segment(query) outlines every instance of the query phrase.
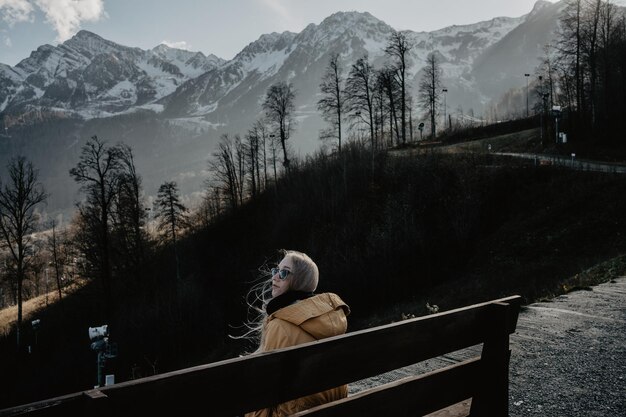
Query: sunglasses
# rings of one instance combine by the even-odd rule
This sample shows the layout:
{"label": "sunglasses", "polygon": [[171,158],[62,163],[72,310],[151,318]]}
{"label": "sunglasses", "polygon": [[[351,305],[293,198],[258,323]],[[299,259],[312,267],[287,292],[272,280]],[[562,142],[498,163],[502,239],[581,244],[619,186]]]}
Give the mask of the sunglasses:
{"label": "sunglasses", "polygon": [[271,271],[272,276],[278,274],[280,279],[283,280],[285,280],[289,274],[290,272],[289,270],[276,268],[272,268]]}

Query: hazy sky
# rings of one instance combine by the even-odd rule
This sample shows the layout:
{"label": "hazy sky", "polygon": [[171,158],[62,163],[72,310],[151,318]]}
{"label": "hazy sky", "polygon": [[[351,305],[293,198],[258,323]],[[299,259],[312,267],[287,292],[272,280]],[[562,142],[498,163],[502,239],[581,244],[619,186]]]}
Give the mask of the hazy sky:
{"label": "hazy sky", "polygon": [[81,29],[89,30],[120,44],[148,49],[162,43],[208,54],[212,53],[225,59],[230,59],[248,44],[264,33],[288,31],[299,32],[309,23],[319,24],[322,20],[337,11],[367,11],[397,29],[409,29],[415,31],[428,31],[456,24],[474,23],[500,16],[518,17],[531,11],[536,0],[150,0],[0,0],[0,63],[14,65],[43,43],[57,44],[67,39]]}

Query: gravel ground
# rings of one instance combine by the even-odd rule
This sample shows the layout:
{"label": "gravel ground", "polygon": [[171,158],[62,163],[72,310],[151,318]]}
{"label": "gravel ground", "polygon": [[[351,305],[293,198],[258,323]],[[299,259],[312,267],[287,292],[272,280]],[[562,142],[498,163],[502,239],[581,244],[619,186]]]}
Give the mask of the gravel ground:
{"label": "gravel ground", "polygon": [[[569,293],[546,302],[537,303],[522,307],[516,331],[511,337],[510,390],[510,416],[581,417],[592,416],[613,417],[626,417],[626,276],[589,289]],[[451,364],[480,354],[481,346],[472,348],[351,384],[350,394],[375,386]]]}
{"label": "gravel ground", "polygon": [[558,297],[548,302],[535,303],[524,308],[520,315],[516,332],[511,338],[510,393],[510,417],[534,415],[567,417],[572,416],[626,416],[626,276],[613,281],[593,287],[591,291],[579,291]]}

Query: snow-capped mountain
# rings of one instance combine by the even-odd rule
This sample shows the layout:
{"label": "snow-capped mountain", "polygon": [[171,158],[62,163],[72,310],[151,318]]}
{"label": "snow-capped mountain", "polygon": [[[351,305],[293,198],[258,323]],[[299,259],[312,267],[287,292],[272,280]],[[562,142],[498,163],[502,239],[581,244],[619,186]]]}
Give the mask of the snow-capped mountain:
{"label": "snow-capped mountain", "polygon": [[558,25],[558,19],[565,6],[565,2],[552,3],[545,1],[538,1],[531,12],[525,16],[524,20],[499,41],[484,51],[473,65],[472,74],[483,95],[496,100],[507,89],[515,86],[520,87],[524,84],[524,73],[533,73],[534,68],[538,66],[540,57],[545,55],[544,46],[553,39],[554,32]]}
{"label": "snow-capped mountain", "polygon": [[5,111],[10,114],[18,113],[30,107],[42,107],[76,113],[84,117],[104,117],[139,107],[161,110],[153,103],[175,91],[178,86],[188,80],[214,68],[224,62],[219,58],[160,45],[149,51],[119,45],[87,31],[80,31],[72,38],[58,46],[43,45],[13,68],[4,65],[0,67],[0,112]]}
{"label": "snow-capped mountain", "polygon": [[[339,52],[347,74],[350,64],[366,53],[375,67],[384,65],[387,58],[384,54],[385,45],[393,28],[366,12],[338,12],[318,24],[311,24],[298,34],[289,32],[265,34],[247,46],[231,60],[227,62],[219,58],[160,45],[150,50],[122,46],[83,30],[59,46],[43,45],[14,67],[0,65],[0,113],[17,114],[33,107],[61,110],[87,118],[104,117],[139,109],[150,109],[171,118],[201,117],[214,126],[242,127],[259,113],[259,102],[268,86],[277,80],[288,80],[296,85],[302,118],[314,111],[318,84],[330,54]],[[517,73],[532,71],[544,43],[548,41],[556,24],[559,5],[540,0],[528,15],[516,18],[500,17],[470,25],[453,26],[430,32],[406,32],[413,45],[408,79],[413,87],[417,86],[419,73],[429,52],[437,53],[442,64],[444,82],[455,106],[473,107],[479,113],[485,104],[510,88],[521,84]],[[520,56],[526,61],[520,66]],[[501,66],[508,71],[497,71]],[[511,56],[499,57],[503,53]]]}
{"label": "snow-capped mountain", "polygon": [[[248,45],[230,61],[160,45],[150,50],[122,46],[84,30],[59,46],[43,45],[14,67],[0,64],[0,134],[0,171],[12,154],[28,155],[39,169],[52,196],[48,210],[72,208],[77,187],[67,173],[75,164],[84,140],[95,134],[109,141],[124,141],[137,153],[137,167],[144,177],[147,194],[153,195],[162,181],[177,181],[184,196],[200,192],[207,177],[206,165],[222,133],[244,134],[262,113],[262,102],[269,85],[281,81],[291,82],[296,90],[296,116],[298,124],[289,141],[294,152],[304,154],[319,148],[318,133],[325,125],[317,110],[320,82],[331,55],[338,52],[346,76],[355,61],[367,54],[373,67],[380,68],[389,62],[384,50],[393,28],[369,13],[339,12],[296,33],[267,33]],[[453,26],[430,32],[405,32],[413,44],[408,77],[411,97],[415,97],[422,69],[429,53],[436,52],[442,65],[444,85],[447,89],[447,108],[451,111],[461,108],[480,117],[486,105],[512,88],[525,86],[524,73],[532,73],[543,53],[543,45],[552,39],[563,2],[553,3],[539,0],[530,14],[515,18],[501,17],[469,25]]]}
{"label": "snow-capped mountain", "polygon": [[[174,93],[159,102],[164,105],[164,115],[169,118],[195,119],[215,128],[223,128],[235,132],[245,130],[261,113],[260,103],[270,84],[280,81],[290,81],[297,90],[296,103],[301,141],[310,143],[307,150],[314,146],[321,123],[316,107],[318,96],[318,86],[331,54],[339,52],[345,75],[357,59],[367,54],[375,69],[387,64],[388,57],[383,52],[393,28],[368,13],[340,12],[332,15],[317,25],[311,24],[298,34],[288,32],[267,34],[247,46],[232,60],[198,77],[185,82]],[[414,46],[410,53],[409,83],[414,95],[428,54],[434,52],[439,56],[443,73],[443,83],[447,88],[450,107],[471,109],[479,115],[487,103],[513,87],[521,87],[525,80],[514,76],[519,72],[532,72],[542,53],[542,46],[551,39],[558,17],[558,7],[548,2],[540,0],[530,14],[516,18],[501,17],[469,25],[453,26],[430,32],[405,32]],[[505,40],[510,43],[519,43],[516,58],[504,57],[511,63],[518,63],[521,57],[530,61],[508,78],[494,78],[487,74],[498,66],[484,64],[489,61],[489,53],[502,53],[498,45]],[[526,28],[534,32],[527,35]]]}

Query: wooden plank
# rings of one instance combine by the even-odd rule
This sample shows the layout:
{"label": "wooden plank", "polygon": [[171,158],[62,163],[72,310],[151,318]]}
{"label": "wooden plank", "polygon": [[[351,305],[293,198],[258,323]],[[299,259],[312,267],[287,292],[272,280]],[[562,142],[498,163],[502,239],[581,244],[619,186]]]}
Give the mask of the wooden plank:
{"label": "wooden plank", "polygon": [[470,410],[472,399],[468,399],[430,414],[423,417],[468,417],[470,413]]}
{"label": "wooden plank", "polygon": [[85,401],[84,394],[81,392],[71,394],[36,402],[0,410],[0,417],[6,417],[23,415],[40,416],[58,416],[81,415]]}
{"label": "wooden plank", "polygon": [[339,401],[323,405],[296,414],[292,417],[323,417],[356,416],[363,417],[372,416],[422,416],[436,411],[471,397],[474,393],[475,388],[474,381],[478,378],[481,371],[480,358],[475,358],[457,364],[422,375],[407,378],[371,389]]}
{"label": "wooden plank", "polygon": [[508,303],[512,311],[507,326],[509,332],[514,332],[521,297],[513,296],[437,314],[365,330],[285,349],[203,365],[101,388],[99,390],[108,397],[86,403],[87,408],[100,409],[104,403],[113,414],[122,410],[127,414],[168,413],[194,415],[210,413],[215,416],[228,416],[258,409],[399,368],[483,342],[490,333],[489,315],[493,312],[491,305],[495,302]]}

